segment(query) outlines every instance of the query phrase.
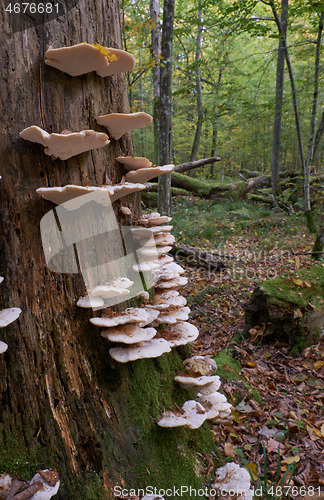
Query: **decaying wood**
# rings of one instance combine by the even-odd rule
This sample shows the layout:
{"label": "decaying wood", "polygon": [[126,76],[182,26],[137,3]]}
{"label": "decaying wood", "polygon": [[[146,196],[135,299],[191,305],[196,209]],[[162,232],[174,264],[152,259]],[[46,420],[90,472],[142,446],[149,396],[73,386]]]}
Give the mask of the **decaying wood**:
{"label": "decaying wood", "polygon": [[187,245],[177,243],[173,245],[171,252],[173,254],[176,256],[186,257],[186,262],[191,265],[202,265],[214,271],[218,271],[228,266],[221,262],[217,256],[211,253],[200,250],[202,249],[192,247]]}

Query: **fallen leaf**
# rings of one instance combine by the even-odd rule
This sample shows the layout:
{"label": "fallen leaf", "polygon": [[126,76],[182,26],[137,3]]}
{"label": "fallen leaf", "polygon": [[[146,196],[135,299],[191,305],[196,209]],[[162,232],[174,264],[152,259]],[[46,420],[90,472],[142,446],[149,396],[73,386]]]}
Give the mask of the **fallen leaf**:
{"label": "fallen leaf", "polygon": [[316,361],[313,366],[314,366],[314,368],[317,372],[323,365],[324,367],[324,361],[320,360],[318,361]]}
{"label": "fallen leaf", "polygon": [[294,462],[298,463],[300,460],[300,456],[298,455],[294,456],[292,456],[287,458],[281,461],[283,462],[280,463],[284,464],[289,465],[293,463]]}
{"label": "fallen leaf", "polygon": [[294,278],[293,283],[298,286],[303,286],[303,281],[299,279],[295,279]]}
{"label": "fallen leaf", "polygon": [[242,401],[236,406],[236,410],[241,413],[250,413],[254,411],[252,407],[247,403],[246,403],[243,401]]}
{"label": "fallen leaf", "polygon": [[224,452],[226,456],[234,458],[236,455],[235,450],[234,452],[234,447],[232,443],[225,443],[224,450]]}

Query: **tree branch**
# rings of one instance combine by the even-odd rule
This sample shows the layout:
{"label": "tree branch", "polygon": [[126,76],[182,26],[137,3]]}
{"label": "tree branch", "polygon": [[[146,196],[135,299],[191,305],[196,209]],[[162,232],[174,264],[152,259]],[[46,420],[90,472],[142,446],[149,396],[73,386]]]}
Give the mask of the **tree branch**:
{"label": "tree branch", "polygon": [[177,166],[174,170],[175,171],[181,173],[183,173],[189,170],[190,170],[201,167],[208,164],[216,162],[221,160],[221,158],[217,157],[209,157],[211,158],[207,158],[194,161],[182,164]]}

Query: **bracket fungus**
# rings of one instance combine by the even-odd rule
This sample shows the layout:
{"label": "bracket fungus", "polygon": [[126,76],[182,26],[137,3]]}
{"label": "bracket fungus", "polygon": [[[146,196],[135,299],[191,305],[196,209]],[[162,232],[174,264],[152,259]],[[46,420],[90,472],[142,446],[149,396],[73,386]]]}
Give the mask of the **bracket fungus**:
{"label": "bracket fungus", "polygon": [[216,418],[224,419],[230,415],[232,410],[232,405],[227,402],[226,396],[218,392],[213,393],[208,395],[203,395],[198,393],[197,398],[199,402],[203,405],[207,413],[207,418],[212,420]]}
{"label": "bracket fungus", "polygon": [[181,307],[185,306],[187,302],[185,298],[179,295],[179,292],[175,291],[170,292],[165,292],[161,294],[156,294],[153,299],[151,303],[148,307],[161,311],[168,310],[174,307]]}
{"label": "bracket fungus", "polygon": [[[15,308],[9,308],[1,310],[0,311],[0,328],[3,328],[7,326],[16,320],[22,312],[20,308],[13,307]],[[8,345],[4,342],[0,340],[0,354],[4,353],[8,349]],[[0,276],[0,284],[3,282],[4,278]]]}
{"label": "bracket fungus", "polygon": [[200,376],[205,376],[212,375],[217,369],[217,365],[215,361],[211,358],[207,356],[200,356],[196,355],[183,361],[183,366],[184,364],[185,369],[188,373]]}
{"label": "bracket fungus", "polygon": [[214,387],[217,386],[217,390],[220,386],[220,379],[218,375],[210,376],[201,376],[195,377],[189,374],[183,374],[183,373],[175,376],[175,381],[180,383],[181,388],[188,390],[200,391],[201,393],[201,388],[211,383],[215,383]]}
{"label": "bracket fungus", "polygon": [[164,174],[171,173],[174,169],[176,165],[169,164],[171,165],[157,166],[152,167],[137,169],[138,170],[129,171],[125,176],[127,181],[132,182],[146,183],[149,180]]}
{"label": "bracket fungus", "polygon": [[213,483],[213,487],[224,497],[226,493],[231,496],[229,498],[244,500],[252,500],[253,496],[253,492],[250,488],[251,484],[249,472],[244,468],[232,462],[230,462],[221,467],[216,470],[215,477]]}
{"label": "bracket fungus", "polygon": [[37,126],[31,126],[21,131],[20,136],[25,140],[42,144],[45,148],[44,150],[45,154],[62,160],[66,160],[81,153],[106,146],[110,143],[108,136],[104,133],[97,132],[93,130],[85,130],[78,132],[65,132],[60,134],[54,133],[49,134],[44,130]]}
{"label": "bracket fungus", "polygon": [[171,217],[165,216],[161,216],[160,213],[156,212],[152,212],[152,213],[146,215],[142,215],[138,220],[139,225],[154,226],[162,224],[168,224],[172,219]]}
{"label": "bracket fungus", "polygon": [[157,338],[164,338],[169,343],[170,347],[175,347],[183,345],[187,345],[188,343],[192,342],[198,338],[199,332],[197,328],[193,325],[189,323],[185,322],[179,322],[173,325],[170,325],[159,331]]}
{"label": "bracket fungus", "polygon": [[157,319],[152,322],[152,326],[157,326],[161,324],[175,324],[179,321],[187,321],[189,317],[190,309],[189,307],[171,307],[166,311],[164,311],[160,313]]}
{"label": "bracket fungus", "polygon": [[201,404],[193,400],[190,400],[185,402],[180,411],[176,412],[178,413],[168,411],[163,413],[157,422],[160,427],[167,427],[167,428],[183,426],[187,427],[191,429],[197,429],[203,424],[206,419],[206,412]]}
{"label": "bracket fungus", "polygon": [[128,171],[131,171],[139,169],[147,168],[152,166],[152,162],[150,162],[147,158],[143,157],[125,156],[121,156],[116,158],[117,161],[122,164],[124,168]]}
{"label": "bracket fungus", "polygon": [[46,64],[72,76],[79,76],[94,71],[101,77],[106,77],[114,74],[132,70],[135,65],[135,58],[129,53],[119,49],[107,48],[97,44],[80,43],[69,47],[63,47],[55,49],[48,49],[45,53],[45,62]]}
{"label": "bracket fungus", "polygon": [[129,132],[135,129],[139,129],[150,124],[152,121],[152,116],[144,112],[139,112],[137,113],[132,113],[128,114],[120,113],[113,113],[105,115],[101,115],[96,117],[97,123],[105,127],[108,131],[111,137],[112,137],[116,140],[120,139],[126,132]]}
{"label": "bracket fungus", "polygon": [[2,500],[18,498],[22,500],[26,499],[35,500],[49,500],[58,493],[58,491],[60,484],[59,476],[56,470],[48,469],[46,470],[39,470],[29,482],[26,481],[17,477],[12,478],[9,474],[0,474],[0,499]]}
{"label": "bracket fungus", "polygon": [[109,349],[109,353],[114,360],[123,363],[140,359],[149,358],[155,358],[160,356],[163,354],[171,351],[171,348],[166,340],[162,339],[154,339],[124,347],[117,347]]}
{"label": "bracket fungus", "polygon": [[108,192],[111,202],[113,202],[122,197],[135,192],[145,189],[145,185],[141,184],[124,183],[111,186],[107,185],[101,186],[88,186],[68,185],[60,187],[45,187],[39,188],[35,191],[45,199],[59,205],[81,196],[94,192],[100,192],[104,193]]}
{"label": "bracket fungus", "polygon": [[142,342],[150,340],[154,338],[156,334],[156,329],[150,327],[146,328],[141,328],[135,325],[131,324],[121,325],[113,328],[105,329],[101,332],[101,336],[113,342],[128,344],[133,344]]}
{"label": "bracket fungus", "polygon": [[124,311],[117,313],[109,311],[109,316],[103,317],[99,317],[91,318],[90,321],[93,325],[104,328],[127,324],[128,323],[136,323],[139,327],[143,327],[153,322],[159,315],[159,311],[142,307],[143,308],[129,308]]}
{"label": "bracket fungus", "polygon": [[175,242],[175,238],[172,234],[166,233],[160,233],[154,236],[154,241],[156,246],[171,245]]}
{"label": "bracket fungus", "polygon": [[168,280],[164,280],[161,278],[159,282],[155,284],[155,288],[162,290],[173,289],[179,288],[186,285],[188,282],[188,278],[187,278],[183,276],[175,276],[177,277]]}

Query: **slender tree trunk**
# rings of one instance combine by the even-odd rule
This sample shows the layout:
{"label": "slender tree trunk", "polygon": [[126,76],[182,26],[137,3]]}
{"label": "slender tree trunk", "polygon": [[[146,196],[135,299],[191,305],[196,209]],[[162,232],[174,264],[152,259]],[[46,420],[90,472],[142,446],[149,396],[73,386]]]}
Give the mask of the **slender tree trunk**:
{"label": "slender tree trunk", "polygon": [[[274,196],[277,196],[279,187],[280,161],[281,126],[282,116],[284,81],[284,61],[285,59],[283,47],[283,39],[280,38],[279,43],[277,61],[276,86],[275,103],[275,113],[273,131],[272,159],[271,168],[271,175],[272,191]],[[288,4],[288,0],[281,0],[281,24],[284,37],[286,37],[287,33]]]}
{"label": "slender tree trunk", "polygon": [[200,66],[201,51],[202,35],[202,13],[201,0],[198,0],[198,6],[197,21],[198,25],[196,41],[196,54],[195,58],[196,66],[196,88],[197,110],[197,119],[196,130],[193,144],[190,159],[191,162],[196,160],[198,150],[199,146],[202,128],[203,121],[202,96],[202,88]]}
{"label": "slender tree trunk", "polygon": [[[156,360],[142,360],[126,365],[115,363],[109,356],[109,344],[89,321],[93,313],[76,307],[76,301],[85,292],[81,276],[55,273],[46,268],[39,228],[40,219],[54,207],[51,203],[40,198],[35,190],[42,186],[62,186],[67,184],[100,185],[107,171],[113,183],[121,181],[122,173],[115,160],[117,155],[133,153],[130,134],[126,134],[118,141],[112,140],[109,146],[76,156],[66,161],[54,160],[44,154],[42,145],[26,142],[18,136],[25,127],[37,125],[50,132],[59,132],[65,129],[76,131],[90,128],[99,129],[94,118],[99,114],[114,112],[128,112],[126,80],[123,74],[102,78],[93,73],[74,78],[44,64],[44,53],[49,46],[60,47],[86,41],[110,47],[121,47],[118,0],[79,1],[77,6],[59,18],[27,30],[20,26],[23,16],[16,16],[16,22],[22,29],[13,33],[5,9],[0,11],[0,45],[2,54],[0,88],[0,172],[1,176],[0,219],[1,250],[0,273],[5,279],[1,286],[1,309],[13,305],[22,309],[19,320],[8,327],[1,329],[1,337],[9,346],[8,351],[0,356],[0,471],[30,479],[36,470],[56,466],[61,477],[61,485],[57,499],[63,500],[116,498],[113,493],[114,484],[132,487],[182,485],[184,474],[188,483],[201,487],[203,480],[196,475],[196,453],[192,453],[193,447],[203,455],[212,449],[212,436],[204,430],[171,434],[156,426],[155,420],[164,408],[184,397],[174,383],[174,375],[183,367],[176,351]],[[209,443],[207,448],[201,450],[200,442]]]}
{"label": "slender tree trunk", "polygon": [[[212,136],[211,157],[213,157],[216,155],[217,142],[218,128],[218,114],[219,96],[219,92],[222,81],[224,67],[220,67],[218,74],[218,80],[215,88],[214,99],[213,119],[212,128]],[[210,172],[211,176],[215,176],[215,165],[213,162],[210,167]]]}
{"label": "slender tree trunk", "polygon": [[[321,44],[322,40],[324,13],[324,9],[320,15],[316,45],[315,59],[314,80],[314,89],[310,128],[310,137],[307,157],[306,162],[306,167],[304,181],[305,212],[309,232],[316,234],[319,229],[320,233],[319,238],[315,240],[314,248],[318,248],[318,241],[323,241],[323,234],[321,233],[322,225],[317,229],[310,203],[310,167],[312,164],[315,152],[316,138],[316,119],[318,107],[318,90],[319,84],[320,62]],[[314,253],[316,258],[319,256]]]}
{"label": "slender tree trunk", "polygon": [[[172,70],[172,54],[174,14],[175,0],[164,0],[163,17],[162,38],[161,51],[161,57],[162,65],[160,69],[160,102],[159,125],[159,165],[171,164],[172,152],[172,98],[171,94]],[[171,210],[171,174],[166,174],[159,177],[158,204],[158,209],[161,214],[165,215],[169,215]]]}
{"label": "slender tree trunk", "polygon": [[154,163],[158,165],[159,137],[159,111],[160,89],[160,69],[161,47],[161,33],[159,23],[160,19],[159,6],[159,0],[150,0],[150,17],[152,22],[151,39],[151,50],[154,61],[154,65],[152,70],[153,76],[153,116],[154,138]]}

